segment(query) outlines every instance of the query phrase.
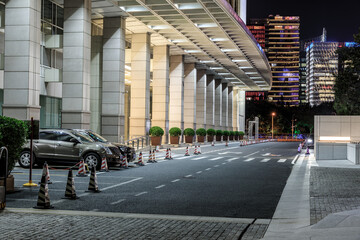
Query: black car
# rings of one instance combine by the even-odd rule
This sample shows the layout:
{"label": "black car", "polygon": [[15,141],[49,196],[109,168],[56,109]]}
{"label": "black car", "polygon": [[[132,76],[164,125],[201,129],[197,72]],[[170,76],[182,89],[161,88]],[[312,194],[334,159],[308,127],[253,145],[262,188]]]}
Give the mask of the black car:
{"label": "black car", "polygon": [[[134,148],[118,143],[111,142],[111,144],[117,146],[119,150],[121,155],[124,156],[126,155],[128,162],[131,162],[135,160],[136,158],[136,152]],[[73,129],[80,132],[85,133],[92,139],[96,142],[106,143],[110,143],[109,141],[100,135],[95,132],[91,130],[85,129]]]}

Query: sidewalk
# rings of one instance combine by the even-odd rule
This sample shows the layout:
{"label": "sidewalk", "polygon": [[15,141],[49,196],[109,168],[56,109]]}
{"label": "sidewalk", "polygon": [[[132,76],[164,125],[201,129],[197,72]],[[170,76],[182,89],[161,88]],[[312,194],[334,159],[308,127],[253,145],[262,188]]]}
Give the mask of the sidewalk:
{"label": "sidewalk", "polygon": [[360,239],[360,165],[354,165],[347,160],[331,161],[316,161],[312,153],[310,156],[301,155],[298,159],[289,178],[271,222],[263,239],[288,239],[301,240],[305,239],[310,240],[344,240]]}

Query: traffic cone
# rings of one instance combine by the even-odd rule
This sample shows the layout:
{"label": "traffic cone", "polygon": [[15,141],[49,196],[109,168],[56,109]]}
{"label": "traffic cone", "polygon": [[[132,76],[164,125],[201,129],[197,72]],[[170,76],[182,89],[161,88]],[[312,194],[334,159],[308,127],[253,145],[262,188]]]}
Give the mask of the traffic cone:
{"label": "traffic cone", "polygon": [[125,154],[122,159],[122,162],[121,167],[125,167],[123,168],[128,169],[128,163],[126,154]]}
{"label": "traffic cone", "polygon": [[211,146],[214,146],[215,145],[214,142],[213,140]]}
{"label": "traffic cone", "polygon": [[201,149],[199,144],[198,149],[198,154],[201,154]]}
{"label": "traffic cone", "polygon": [[84,163],[83,159],[82,158],[79,165],[78,174],[75,176],[80,177],[87,177],[87,176]]}
{"label": "traffic cone", "polygon": [[[46,175],[47,176],[46,178],[47,184],[52,184],[51,180],[50,182],[50,177],[48,165],[46,161],[45,161],[43,166],[43,170],[42,175]],[[41,182],[38,183],[41,184]]]}
{"label": "traffic cone", "polygon": [[157,163],[156,159],[155,150],[153,150],[153,154],[152,161],[155,163]]}
{"label": "traffic cone", "polygon": [[41,180],[40,188],[39,190],[37,204],[38,205],[33,208],[42,209],[46,209],[55,208],[50,204],[50,200],[48,192],[47,176],[43,174]]}
{"label": "traffic cone", "polygon": [[172,156],[171,148],[169,148],[169,160],[172,160],[173,159]]}
{"label": "traffic cone", "polygon": [[186,152],[184,156],[190,156],[188,147],[186,147]]}
{"label": "traffic cone", "polygon": [[225,145],[227,148],[228,145],[228,141],[226,140]]}
{"label": "traffic cone", "polygon": [[137,165],[138,164],[140,166],[144,166],[143,158],[142,153],[141,151],[139,154]]}
{"label": "traffic cone", "polygon": [[147,163],[152,163],[152,152],[150,149]]}
{"label": "traffic cone", "polygon": [[306,151],[306,155],[309,155],[310,154],[308,145]]}
{"label": "traffic cone", "polygon": [[195,145],[194,154],[194,155],[198,155],[197,146],[198,145]]}
{"label": "traffic cone", "polygon": [[104,171],[108,172],[109,171],[107,165],[107,161],[105,157],[103,158],[102,159],[102,160],[100,172],[104,172]]}
{"label": "traffic cone", "polygon": [[78,199],[79,197],[76,196],[75,186],[74,181],[73,174],[71,169],[69,169],[68,177],[67,182],[65,194],[65,197],[63,198],[74,200]]}
{"label": "traffic cone", "polygon": [[156,148],[156,152],[160,152],[159,147],[157,144]]}
{"label": "traffic cone", "polygon": [[96,193],[101,192],[98,187],[96,172],[96,170],[94,166],[91,169],[90,181],[89,182],[88,191],[92,191]]}
{"label": "traffic cone", "polygon": [[166,149],[166,154],[165,159],[170,159],[169,154],[169,148]]}

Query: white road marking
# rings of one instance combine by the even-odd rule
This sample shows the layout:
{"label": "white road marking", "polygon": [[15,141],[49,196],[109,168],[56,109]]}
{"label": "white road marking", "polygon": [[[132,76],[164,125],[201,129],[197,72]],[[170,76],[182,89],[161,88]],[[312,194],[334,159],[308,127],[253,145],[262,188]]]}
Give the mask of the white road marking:
{"label": "white road marking", "polygon": [[223,158],[225,157],[215,157],[217,158],[210,159],[208,160],[213,161],[218,160]]}
{"label": "white road marking", "polygon": [[268,156],[272,153],[264,153],[266,154],[262,154],[262,156]]}
{"label": "white road marking", "polygon": [[227,163],[224,163],[226,162],[222,163],[224,165]]}
{"label": "white road marking", "polygon": [[213,167],[219,167],[221,165],[216,165]]}
{"label": "white road marking", "polygon": [[224,155],[222,154],[227,154],[229,152],[222,152],[217,154]]}
{"label": "white road marking", "polygon": [[230,162],[238,159],[238,157],[234,157],[234,158],[229,159],[226,161]]}
{"label": "white road marking", "polygon": [[143,179],[143,177],[138,177],[140,178],[137,178],[124,182],[111,186],[101,189],[103,191],[114,188],[120,186],[136,181]]}
{"label": "white road marking", "polygon": [[190,160],[198,160],[206,158],[206,156],[202,156],[204,157],[198,157]]}
{"label": "white road marking", "polygon": [[122,202],[126,200],[125,199],[121,199],[115,202],[109,203],[112,205],[114,205]]}
{"label": "white road marking", "polygon": [[186,175],[188,176],[184,176],[187,178],[192,177],[192,175]]}
{"label": "white road marking", "polygon": [[204,169],[207,171],[211,170],[211,168],[206,168],[208,169]]}
{"label": "white road marking", "polygon": [[271,160],[271,158],[264,158],[264,159],[259,162],[267,162]]}
{"label": "white road marking", "polygon": [[183,159],[191,157],[189,156],[185,156],[181,157],[176,159]]}
{"label": "white road marking", "polygon": [[140,196],[149,192],[142,192],[135,195],[136,196]]}
{"label": "white road marking", "polygon": [[257,152],[254,152],[243,157],[248,157],[253,155],[257,153],[259,153],[259,151],[255,151]]}
{"label": "white road marking", "polygon": [[172,181],[170,181],[174,183],[180,181],[180,179],[176,179]]}
{"label": "white road marking", "polygon": [[201,172],[203,171],[199,171],[195,173],[200,174],[203,173]]}
{"label": "white road marking", "polygon": [[280,159],[276,162],[281,163],[287,162],[285,161],[288,159]]}
{"label": "white road marking", "polygon": [[166,186],[164,185],[160,185],[154,188],[159,189]]}
{"label": "white road marking", "polygon": [[295,164],[295,163],[299,157],[301,155],[297,154],[299,155],[296,155],[294,159],[292,160],[291,164]]}
{"label": "white road marking", "polygon": [[249,158],[245,160],[243,161],[245,162],[249,162],[255,159],[256,158]]}

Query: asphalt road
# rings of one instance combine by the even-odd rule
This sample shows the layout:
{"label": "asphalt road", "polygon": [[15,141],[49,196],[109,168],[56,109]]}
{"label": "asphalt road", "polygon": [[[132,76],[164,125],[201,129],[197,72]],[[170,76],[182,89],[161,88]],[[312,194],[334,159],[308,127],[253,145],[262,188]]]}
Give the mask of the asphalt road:
{"label": "asphalt road", "polygon": [[[154,214],[204,216],[242,218],[256,218],[271,219],[293,165],[292,162],[297,153],[297,143],[280,143],[272,142],[240,147],[238,143],[230,143],[228,147],[221,143],[214,146],[202,146],[202,155],[193,155],[193,147],[190,151],[191,156],[184,157],[185,149],[173,149],[173,160],[163,160],[166,152],[157,153],[158,163],[150,163],[142,167],[133,164],[129,169],[113,170],[96,174],[101,193],[86,192],[90,177],[75,177],[76,194],[81,198],[77,200],[61,199],[64,195],[68,171],[64,170],[50,170],[50,176],[53,184],[49,184],[49,194],[51,202],[55,209],[89,211],[95,211]],[[36,205],[39,188],[25,188],[21,186],[28,181],[28,170],[17,167],[12,172],[15,177],[15,186],[18,192],[7,195],[7,208],[30,208]],[[38,182],[41,177],[41,169],[33,169],[33,182]],[[145,163],[148,158],[145,153]],[[75,176],[77,171],[73,171]]]}

